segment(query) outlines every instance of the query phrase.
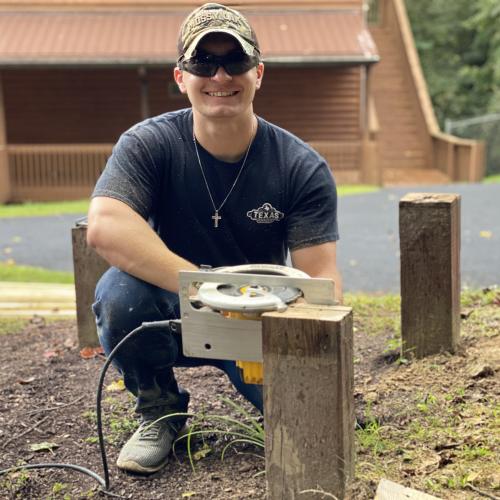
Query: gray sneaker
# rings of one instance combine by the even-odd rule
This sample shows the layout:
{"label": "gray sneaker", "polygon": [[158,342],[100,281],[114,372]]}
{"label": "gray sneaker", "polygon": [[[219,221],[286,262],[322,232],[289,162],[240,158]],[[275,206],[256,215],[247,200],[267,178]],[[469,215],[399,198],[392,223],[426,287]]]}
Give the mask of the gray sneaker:
{"label": "gray sneaker", "polygon": [[161,469],[167,462],[174,441],[177,437],[184,423],[185,418],[182,421],[165,418],[158,421],[159,418],[175,411],[169,410],[159,407],[154,407],[143,411],[141,415],[142,419],[141,423],[139,427],[123,447],[117,460],[117,466],[121,469],[130,472],[142,474],[151,474]]}

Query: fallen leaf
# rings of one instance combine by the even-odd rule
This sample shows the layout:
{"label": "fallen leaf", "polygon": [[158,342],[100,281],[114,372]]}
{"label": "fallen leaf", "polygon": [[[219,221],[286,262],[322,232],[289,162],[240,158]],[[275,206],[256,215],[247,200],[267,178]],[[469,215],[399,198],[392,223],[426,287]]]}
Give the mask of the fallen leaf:
{"label": "fallen leaf", "polygon": [[193,460],[198,461],[204,458],[209,455],[212,451],[212,450],[205,442],[205,444],[201,449],[192,454]]}
{"label": "fallen leaf", "polygon": [[470,483],[472,483],[479,477],[479,473],[475,472],[469,472],[466,476],[466,481]]}
{"label": "fallen leaf", "polygon": [[493,376],[495,372],[491,366],[486,363],[482,362],[477,362],[469,367],[467,371],[471,378],[482,378],[486,377]]}
{"label": "fallen leaf", "polygon": [[61,355],[61,351],[57,350],[46,350],[43,354],[44,358],[49,359],[53,358],[58,357]]}
{"label": "fallen leaf", "polygon": [[422,461],[417,468],[417,472],[421,474],[428,474],[433,471],[437,469],[441,461],[441,457],[436,453],[429,453]]}
{"label": "fallen leaf", "polygon": [[100,354],[103,354],[104,352],[101,346],[97,346],[99,347],[84,347],[84,348],[80,350],[80,356],[84,359],[90,359],[95,357]]}
{"label": "fallen leaf", "polygon": [[30,445],[29,449],[32,451],[53,451],[51,450],[56,449],[60,446],[58,444],[51,442],[42,442],[40,443],[35,443]]}
{"label": "fallen leaf", "polygon": [[111,392],[118,392],[126,390],[125,389],[124,379],[119,379],[115,381],[114,381],[106,387],[106,391]]}
{"label": "fallen leaf", "polygon": [[36,314],[35,313],[31,319],[30,318],[30,323],[37,325],[41,325],[39,326],[45,325],[45,318]]}
{"label": "fallen leaf", "polygon": [[181,497],[183,498],[187,498],[197,495],[197,492],[189,491],[191,492],[186,492],[182,493]]}
{"label": "fallen leaf", "polygon": [[472,308],[462,308],[460,313],[461,319],[468,319],[470,315],[474,312],[474,309]]}
{"label": "fallen leaf", "polygon": [[18,380],[18,383],[24,385],[29,384],[36,380],[34,376],[33,376],[26,379],[22,379]]}
{"label": "fallen leaf", "polygon": [[491,238],[493,234],[492,231],[485,230],[481,230],[479,234],[482,238],[490,239]]}
{"label": "fallen leaf", "polygon": [[243,464],[239,466],[238,471],[239,472],[247,472],[253,469],[253,465],[247,462],[244,462]]}
{"label": "fallen leaf", "polygon": [[72,349],[76,347],[76,343],[74,339],[70,338],[69,338],[65,340],[63,344],[65,348],[70,349]]}

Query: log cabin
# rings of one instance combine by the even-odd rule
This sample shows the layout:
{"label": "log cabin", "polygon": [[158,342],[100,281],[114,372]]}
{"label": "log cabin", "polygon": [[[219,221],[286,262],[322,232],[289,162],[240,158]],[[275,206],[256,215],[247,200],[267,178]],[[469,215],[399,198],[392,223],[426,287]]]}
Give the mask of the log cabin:
{"label": "log cabin", "polygon": [[[187,98],[178,91],[172,77],[179,26],[187,12],[204,2],[189,0],[0,0],[0,203],[75,199],[88,197],[119,135],[134,123],[154,115],[188,106]],[[262,117],[293,132],[318,150],[330,163],[338,184],[366,183],[384,185],[479,181],[484,174],[484,144],[457,138],[440,132],[432,107],[416,51],[403,0],[236,0],[229,2],[219,0],[244,12],[257,32],[266,66],[265,81],[255,100],[255,111]]]}

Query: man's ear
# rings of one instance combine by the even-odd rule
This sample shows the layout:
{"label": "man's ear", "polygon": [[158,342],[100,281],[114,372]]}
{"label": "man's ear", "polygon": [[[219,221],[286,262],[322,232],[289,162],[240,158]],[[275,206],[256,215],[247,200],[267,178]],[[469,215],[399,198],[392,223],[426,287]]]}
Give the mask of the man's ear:
{"label": "man's ear", "polygon": [[257,72],[256,89],[260,89],[264,73],[264,64],[261,62],[260,62],[257,67]]}
{"label": "man's ear", "polygon": [[187,93],[186,87],[183,81],[183,71],[179,68],[176,66],[174,69],[173,73],[174,75],[174,79],[177,84],[180,91],[180,92],[184,94]]}

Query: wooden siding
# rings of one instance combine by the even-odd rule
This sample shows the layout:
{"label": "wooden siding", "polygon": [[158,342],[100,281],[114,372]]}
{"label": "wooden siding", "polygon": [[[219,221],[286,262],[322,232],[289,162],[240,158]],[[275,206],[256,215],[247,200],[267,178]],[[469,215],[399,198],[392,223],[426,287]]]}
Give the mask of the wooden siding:
{"label": "wooden siding", "polygon": [[[93,143],[106,143],[115,142],[121,133],[133,124],[141,120],[140,85],[136,70],[13,70],[3,72],[7,129],[7,140],[8,144]],[[348,141],[360,139],[360,68],[312,68],[300,69],[267,67],[262,89],[258,92],[255,102],[256,113],[294,133],[306,141]],[[156,69],[147,71],[150,114],[154,115],[188,106],[187,98],[172,91],[172,68]]]}
{"label": "wooden siding", "polygon": [[67,70],[20,70],[4,71],[4,78],[8,143],[89,143],[114,142],[120,133],[140,118],[140,108],[139,101],[140,89],[136,72],[132,70]]}
{"label": "wooden siding", "polygon": [[360,139],[360,68],[279,68],[267,67],[262,88],[258,91],[255,101],[255,110],[257,114],[297,135],[306,141],[347,141]]}
{"label": "wooden siding", "polygon": [[[13,70],[4,72],[9,171],[12,184],[11,201],[71,199],[88,196],[111,150],[111,146],[123,131],[141,119],[141,86],[137,71],[133,70]],[[344,67],[302,69],[267,67],[263,88],[258,91],[255,103],[255,112],[268,120],[289,130],[314,146],[330,163],[340,182],[359,182],[362,157],[362,134],[360,128],[360,69]],[[177,91],[172,78],[172,68],[147,70],[148,94],[148,106],[151,116],[190,105],[187,99]]]}

